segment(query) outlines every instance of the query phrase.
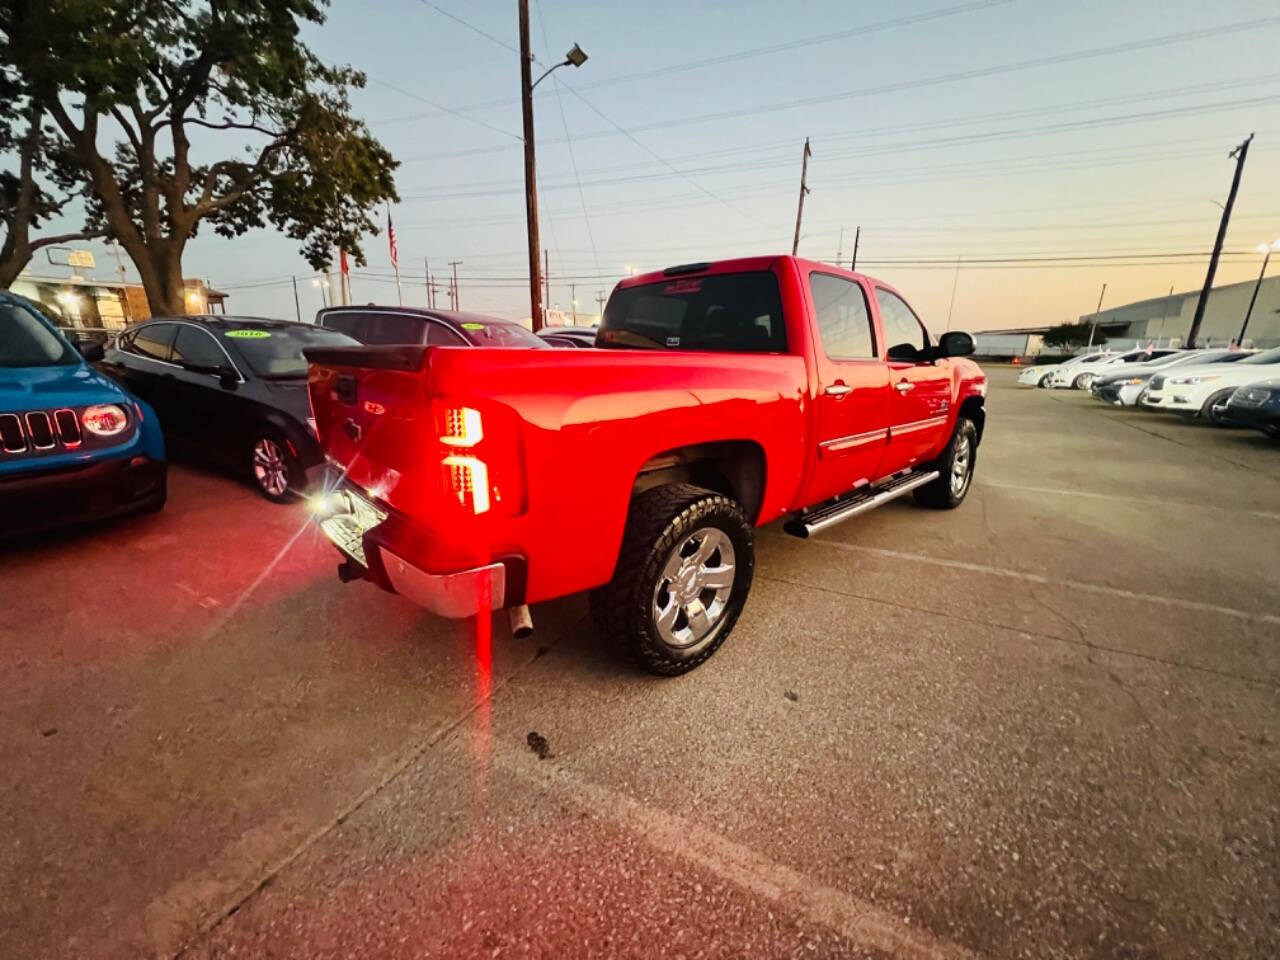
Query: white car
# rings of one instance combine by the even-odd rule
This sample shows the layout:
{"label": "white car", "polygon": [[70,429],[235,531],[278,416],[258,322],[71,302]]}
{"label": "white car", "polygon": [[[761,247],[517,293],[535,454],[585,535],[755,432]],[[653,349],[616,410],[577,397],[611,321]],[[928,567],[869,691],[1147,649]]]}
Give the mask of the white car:
{"label": "white car", "polygon": [[1119,371],[1108,368],[1123,364],[1148,362],[1177,351],[1170,349],[1141,349],[1120,353],[1112,353],[1096,359],[1084,361],[1067,369],[1059,369],[1054,372],[1050,385],[1055,388],[1088,389],[1095,376]]}
{"label": "white car", "polygon": [[1229,364],[1192,365],[1153,376],[1141,401],[1148,408],[1175,412],[1188,416],[1199,416],[1216,425],[1228,423],[1226,403],[1237,387],[1280,376],[1280,346]]}
{"label": "white car", "polygon": [[1154,375],[1175,367],[1225,362],[1235,362],[1243,359],[1255,352],[1223,349],[1199,349],[1172,353],[1153,361],[1127,365],[1113,373],[1100,372],[1093,378],[1090,388],[1094,398],[1119,406],[1136,406],[1149,381]]}
{"label": "white car", "polygon": [[1023,368],[1017,379],[1018,384],[1041,387],[1049,387],[1053,375],[1056,371],[1075,366],[1083,362],[1100,358],[1108,355],[1100,351],[1095,351],[1075,356],[1056,364],[1038,364]]}

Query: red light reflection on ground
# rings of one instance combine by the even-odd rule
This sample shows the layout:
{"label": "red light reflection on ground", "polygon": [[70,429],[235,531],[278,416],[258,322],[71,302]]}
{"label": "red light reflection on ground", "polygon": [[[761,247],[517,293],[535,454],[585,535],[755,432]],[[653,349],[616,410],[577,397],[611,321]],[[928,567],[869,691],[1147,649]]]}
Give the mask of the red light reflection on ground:
{"label": "red light reflection on ground", "polygon": [[492,685],[492,621],[491,606],[492,586],[489,578],[482,578],[477,584],[475,631],[475,707],[472,738],[472,751],[475,791],[475,798],[478,804],[487,806],[489,776],[492,766],[491,697]]}

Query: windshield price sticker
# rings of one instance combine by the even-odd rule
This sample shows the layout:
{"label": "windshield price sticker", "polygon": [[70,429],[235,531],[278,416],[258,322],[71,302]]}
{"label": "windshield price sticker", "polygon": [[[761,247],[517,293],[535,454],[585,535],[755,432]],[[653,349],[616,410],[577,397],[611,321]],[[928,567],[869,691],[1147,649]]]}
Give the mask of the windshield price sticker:
{"label": "windshield price sticker", "polygon": [[463,322],[460,326],[464,329],[474,331],[483,331],[485,327],[484,323],[472,322]]}
{"label": "windshield price sticker", "polygon": [[227,330],[223,335],[230,338],[251,339],[268,339],[271,335],[268,331],[249,329]]}
{"label": "windshield price sticker", "polygon": [[696,293],[701,290],[702,280],[681,280],[672,283],[663,288],[664,295],[670,295]]}

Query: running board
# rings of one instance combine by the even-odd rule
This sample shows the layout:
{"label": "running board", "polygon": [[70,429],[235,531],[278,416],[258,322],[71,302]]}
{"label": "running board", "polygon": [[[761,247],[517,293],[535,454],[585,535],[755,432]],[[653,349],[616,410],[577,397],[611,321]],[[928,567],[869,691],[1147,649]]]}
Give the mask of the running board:
{"label": "running board", "polygon": [[784,532],[802,539],[854,516],[871,510],[935,480],[940,476],[937,470],[906,473],[874,487],[863,487],[842,498],[792,516],[784,525]]}

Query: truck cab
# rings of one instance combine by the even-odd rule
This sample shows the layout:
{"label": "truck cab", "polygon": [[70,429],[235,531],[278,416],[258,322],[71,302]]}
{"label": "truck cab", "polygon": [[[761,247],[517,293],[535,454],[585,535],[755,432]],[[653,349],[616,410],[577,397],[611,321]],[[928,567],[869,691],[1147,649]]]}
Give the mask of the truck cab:
{"label": "truck cab", "polygon": [[[753,528],[783,518],[786,531],[803,538],[909,492],[925,507],[957,507],[967,495],[985,422],[986,377],[965,355],[973,350],[968,333],[932,337],[902,295],[886,283],[833,266],[784,255],[681,265],[623,280],[611,293],[593,349],[568,351],[482,350],[425,345],[308,351],[311,404],[332,474],[318,506],[321,526],[343,554],[342,577],[370,581],[450,617],[508,608],[589,589],[601,632],[649,670],[668,675],[695,668],[724,643],[747,597],[754,563]],[[585,485],[591,492],[566,511],[562,492]]]}

